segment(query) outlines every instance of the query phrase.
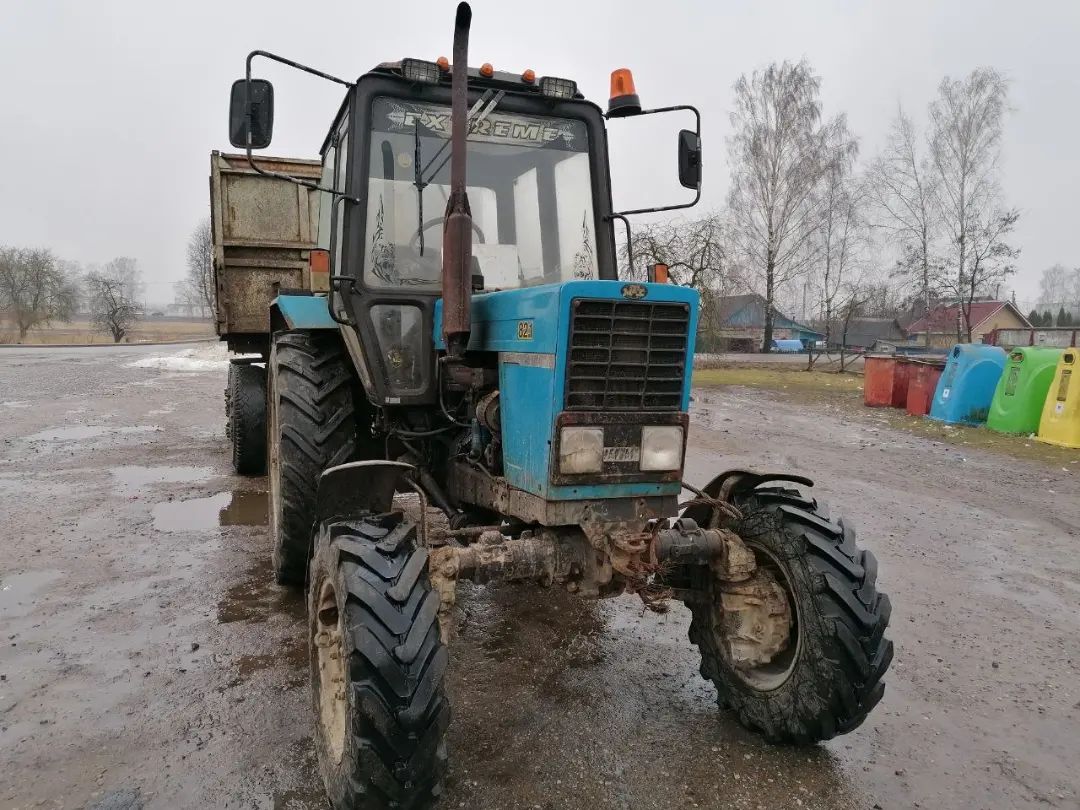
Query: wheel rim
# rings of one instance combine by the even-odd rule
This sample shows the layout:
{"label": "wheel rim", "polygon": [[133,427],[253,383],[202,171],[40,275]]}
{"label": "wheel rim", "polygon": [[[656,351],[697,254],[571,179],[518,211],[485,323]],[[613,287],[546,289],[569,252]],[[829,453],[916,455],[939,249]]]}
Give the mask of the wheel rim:
{"label": "wheel rim", "polygon": [[333,583],[328,578],[321,586],[314,618],[314,650],[316,657],[318,684],[318,706],[319,720],[330,757],[336,762],[340,762],[343,755],[347,724],[347,705],[345,656],[342,643],[343,637],[336,593]]}
{"label": "wheel rim", "polygon": [[[745,542],[746,546],[754,552],[758,567],[769,572],[784,592],[792,618],[788,645],[767,664],[745,669],[732,665],[731,669],[742,682],[754,690],[764,692],[776,690],[785,684],[793,673],[801,651],[802,634],[801,630],[802,624],[798,601],[794,597],[793,588],[788,570],[777,557],[760,545],[752,542]],[[726,657],[728,648],[721,641],[720,648]]]}

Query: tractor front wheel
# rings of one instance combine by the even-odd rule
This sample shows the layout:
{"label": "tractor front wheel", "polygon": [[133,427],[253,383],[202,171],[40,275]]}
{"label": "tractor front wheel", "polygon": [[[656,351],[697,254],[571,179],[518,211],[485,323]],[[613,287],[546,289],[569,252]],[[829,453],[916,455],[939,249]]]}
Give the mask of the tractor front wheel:
{"label": "tractor front wheel", "polygon": [[310,556],[319,475],[327,468],[353,460],[356,448],[356,429],[353,373],[340,338],[336,333],[290,331],[274,334],[269,365],[269,525],[274,573],[278,584],[304,585]]}
{"label": "tractor front wheel", "polygon": [[416,526],[394,514],[322,526],[310,568],[309,611],[312,695],[316,719],[315,741],[320,769],[331,806],[337,810],[424,810],[437,802],[446,768],[445,735],[451,714],[442,684],[449,656],[440,636],[438,620],[439,597],[429,582],[427,549],[415,547]]}
{"label": "tractor front wheel", "polygon": [[744,516],[729,525],[754,554],[758,571],[747,583],[721,583],[709,568],[699,566],[688,572],[693,619],[689,635],[702,654],[701,674],[716,685],[719,705],[732,709],[744,726],[777,743],[810,744],[857,728],[884,694],[882,678],[892,659],[893,645],[884,635],[892,611],[888,597],[876,589],[877,562],[872,553],[858,549],[853,530],[841,520],[831,521],[825,508],[791,488],[759,487],[731,497]]}

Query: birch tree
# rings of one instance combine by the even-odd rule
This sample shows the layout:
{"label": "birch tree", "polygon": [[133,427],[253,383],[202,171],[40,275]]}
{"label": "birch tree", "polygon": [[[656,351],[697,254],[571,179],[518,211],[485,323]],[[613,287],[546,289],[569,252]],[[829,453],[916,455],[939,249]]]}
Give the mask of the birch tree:
{"label": "birch tree", "polygon": [[[942,270],[945,283],[952,291],[969,289],[976,275],[971,268],[973,240],[996,241],[989,234],[1001,231],[1008,218],[1000,209],[998,174],[1003,119],[1007,108],[1008,82],[993,68],[979,68],[960,81],[945,77],[939,86],[937,99],[929,106],[931,130],[929,146],[937,182],[937,206],[948,245],[947,263]],[[1003,229],[1006,235],[1015,222]]]}
{"label": "birch tree", "polygon": [[795,64],[784,62],[740,78],[735,85],[735,108],[730,117],[735,132],[728,142],[732,184],[728,200],[734,241],[763,290],[766,306],[762,351],[768,352],[772,342],[777,288],[804,274],[816,259],[811,240],[820,222],[820,200],[814,195],[828,166],[827,144],[838,129],[847,128],[842,116],[822,125],[819,78],[805,60]]}
{"label": "birch tree", "polygon": [[916,288],[925,313],[930,310],[936,271],[936,244],[941,228],[938,193],[938,176],[934,164],[921,142],[916,129],[910,118],[898,107],[896,118],[892,122],[885,147],[870,166],[867,187],[877,214],[876,221],[899,251],[898,267],[903,275]]}
{"label": "birch tree", "polygon": [[863,214],[864,186],[854,175],[854,162],[857,151],[855,141],[842,121],[828,133],[829,139],[826,143],[826,165],[821,184],[818,203],[821,215],[813,249],[821,275],[821,315],[824,325],[826,346],[830,343],[833,322],[840,293],[844,287],[848,270],[857,260],[866,237]]}
{"label": "birch tree", "polygon": [[971,306],[978,296],[988,294],[998,297],[1002,285],[1016,270],[1015,261],[1021,252],[1009,243],[1009,238],[1020,215],[1018,211],[996,209],[989,212],[971,228],[968,237],[966,267],[954,282],[952,276],[945,278],[947,291],[959,301],[961,316],[957,323],[957,341],[972,342]]}

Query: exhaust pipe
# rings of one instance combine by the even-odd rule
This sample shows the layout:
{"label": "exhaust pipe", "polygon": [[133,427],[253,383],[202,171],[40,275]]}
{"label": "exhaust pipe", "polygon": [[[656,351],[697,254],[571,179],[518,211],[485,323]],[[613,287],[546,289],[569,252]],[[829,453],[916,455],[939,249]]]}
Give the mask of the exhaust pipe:
{"label": "exhaust pipe", "polygon": [[468,343],[471,329],[470,299],[471,293],[472,233],[472,217],[466,191],[466,171],[468,38],[471,22],[471,8],[465,1],[457,6],[453,44],[451,126],[451,186],[445,214],[443,238],[442,290],[443,304],[443,337],[450,357],[458,358],[463,355]]}

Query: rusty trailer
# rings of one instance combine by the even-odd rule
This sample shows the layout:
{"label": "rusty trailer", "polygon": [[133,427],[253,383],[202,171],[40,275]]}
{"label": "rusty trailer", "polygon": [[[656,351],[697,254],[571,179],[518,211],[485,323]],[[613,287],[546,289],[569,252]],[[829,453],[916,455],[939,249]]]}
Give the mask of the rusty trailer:
{"label": "rusty trailer", "polygon": [[[257,173],[248,165],[247,156],[214,151],[211,155],[210,186],[214,274],[216,294],[216,332],[232,351],[268,357],[270,332],[270,304],[280,290],[326,292],[326,275],[316,275],[314,286],[309,269],[309,251],[316,246],[320,209],[320,192],[288,181]],[[319,161],[288,158],[258,157],[259,168],[317,181],[322,173]]]}

